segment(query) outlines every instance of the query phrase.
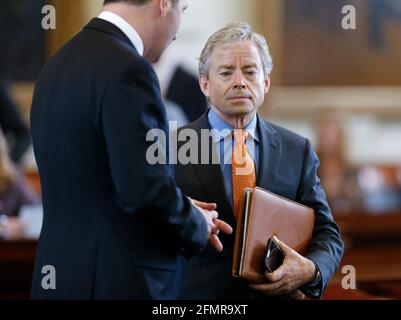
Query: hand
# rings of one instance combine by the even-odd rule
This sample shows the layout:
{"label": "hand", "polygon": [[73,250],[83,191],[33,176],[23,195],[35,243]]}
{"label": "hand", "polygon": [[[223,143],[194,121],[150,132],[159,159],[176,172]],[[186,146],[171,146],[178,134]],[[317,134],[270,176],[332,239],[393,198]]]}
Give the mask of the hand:
{"label": "hand", "polygon": [[217,206],[215,203],[207,203],[192,199],[191,200],[193,205],[201,212],[205,219],[207,223],[208,227],[208,236],[209,240],[216,250],[220,252],[223,250],[223,246],[218,236],[220,230],[230,235],[233,231],[232,227],[222,220],[218,219],[218,214],[215,210]]}
{"label": "hand", "polygon": [[316,266],[312,261],[302,256],[275,237],[274,238],[275,240],[285,256],[283,264],[273,272],[264,274],[269,282],[265,284],[251,284],[250,287],[256,290],[260,291],[269,296],[284,295],[299,299],[303,299],[306,297],[297,289],[301,286],[314,280],[316,272]]}
{"label": "hand", "polygon": [[286,296],[292,299],[293,300],[304,300],[306,299],[306,295],[303,293],[298,289],[294,291],[285,295]]}

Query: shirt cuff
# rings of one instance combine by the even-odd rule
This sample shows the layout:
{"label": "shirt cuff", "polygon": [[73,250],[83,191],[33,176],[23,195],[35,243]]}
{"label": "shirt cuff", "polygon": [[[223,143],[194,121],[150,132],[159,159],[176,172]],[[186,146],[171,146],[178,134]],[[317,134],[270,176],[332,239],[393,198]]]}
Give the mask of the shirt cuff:
{"label": "shirt cuff", "polygon": [[315,278],[312,282],[306,284],[301,287],[301,291],[308,296],[316,298],[320,296],[321,294],[321,288],[322,280],[321,273],[316,263],[315,262],[315,266],[317,271]]}

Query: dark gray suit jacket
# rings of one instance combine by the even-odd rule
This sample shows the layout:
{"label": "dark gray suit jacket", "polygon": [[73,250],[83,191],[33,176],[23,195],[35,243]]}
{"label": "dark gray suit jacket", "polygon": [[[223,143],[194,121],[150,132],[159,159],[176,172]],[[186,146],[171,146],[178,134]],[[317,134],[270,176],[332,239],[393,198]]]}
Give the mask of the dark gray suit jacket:
{"label": "dark gray suit jacket", "polygon": [[[312,241],[306,257],[315,262],[321,274],[321,282],[308,290],[321,295],[338,267],[343,254],[344,249],[338,226],[334,221],[317,173],[319,161],[317,156],[308,140],[284,128],[263,120],[259,116],[257,129],[260,138],[259,161],[259,168],[257,178],[257,185],[277,194],[311,207],[315,210],[316,216]],[[235,231],[232,235],[220,235],[224,248],[224,253],[217,253],[210,245],[197,257],[187,260],[183,259],[183,276],[181,297],[185,299],[257,298],[264,298],[254,291],[249,289],[245,281],[234,279],[231,275],[231,266]],[[175,168],[176,181],[185,194],[195,199],[217,203],[219,217],[235,227],[236,223],[233,215],[232,206],[228,199],[221,170],[220,164],[191,164],[185,165],[177,164]],[[200,129],[211,129],[206,114],[194,122],[178,130],[192,128],[200,134]],[[210,138],[209,145],[209,154],[212,155],[212,142]],[[181,142],[180,146],[186,142]],[[199,158],[201,153],[199,149]]]}

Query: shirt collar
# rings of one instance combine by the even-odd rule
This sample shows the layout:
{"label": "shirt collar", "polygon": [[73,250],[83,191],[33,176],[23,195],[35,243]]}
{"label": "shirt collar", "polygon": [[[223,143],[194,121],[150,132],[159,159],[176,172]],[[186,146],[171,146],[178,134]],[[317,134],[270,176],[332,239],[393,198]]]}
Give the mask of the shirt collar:
{"label": "shirt collar", "polygon": [[144,45],[142,40],[139,35],[133,27],[124,19],[118,15],[109,11],[104,11],[97,17],[99,18],[107,21],[113,24],[119,28],[128,38],[134,46],[140,55],[143,56],[144,50]]}
{"label": "shirt collar", "polygon": [[[219,117],[217,113],[214,111],[212,106],[208,113],[208,120],[211,128],[216,130],[220,132],[224,132],[226,134],[213,134],[213,142],[215,143],[219,142],[223,139],[235,129]],[[251,122],[242,130],[246,130],[253,139],[257,142],[259,142],[257,131],[257,116],[255,115]],[[226,132],[222,131],[225,130]]]}

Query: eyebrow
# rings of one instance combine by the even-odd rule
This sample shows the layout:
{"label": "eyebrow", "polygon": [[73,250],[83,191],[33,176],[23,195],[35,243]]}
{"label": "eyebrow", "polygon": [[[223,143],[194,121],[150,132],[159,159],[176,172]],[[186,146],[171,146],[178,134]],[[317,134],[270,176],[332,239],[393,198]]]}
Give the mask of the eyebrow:
{"label": "eyebrow", "polygon": [[248,64],[242,67],[245,69],[252,68],[257,68],[257,64],[255,63],[251,63],[249,64]]}
{"label": "eyebrow", "polygon": [[[222,65],[218,67],[218,70],[225,69],[232,70],[236,68],[232,65]],[[251,64],[247,64],[242,67],[242,69],[257,68],[257,64],[253,63],[249,63]]]}
{"label": "eyebrow", "polygon": [[232,65],[222,65],[218,67],[218,70],[225,69],[227,69],[232,70],[236,68]]}

